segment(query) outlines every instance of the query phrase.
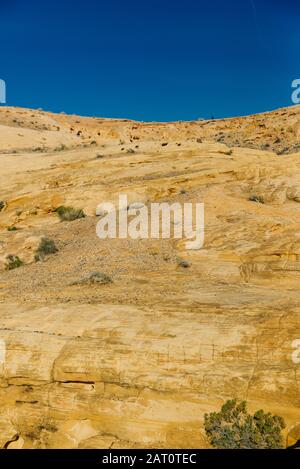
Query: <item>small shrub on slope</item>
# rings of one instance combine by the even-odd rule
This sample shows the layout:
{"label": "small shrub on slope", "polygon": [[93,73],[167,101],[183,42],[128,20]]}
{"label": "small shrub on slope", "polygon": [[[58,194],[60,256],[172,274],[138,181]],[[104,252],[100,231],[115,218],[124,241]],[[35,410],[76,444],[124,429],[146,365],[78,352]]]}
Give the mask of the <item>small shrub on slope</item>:
{"label": "small shrub on slope", "polygon": [[283,440],[281,432],[285,425],[284,420],[280,417],[260,410],[252,415],[247,412],[247,405],[245,401],[239,402],[235,399],[233,400],[228,400],[222,407],[220,412],[214,412],[209,414],[205,414],[205,419],[204,424],[206,433],[212,446],[221,449],[278,449],[283,447]]}

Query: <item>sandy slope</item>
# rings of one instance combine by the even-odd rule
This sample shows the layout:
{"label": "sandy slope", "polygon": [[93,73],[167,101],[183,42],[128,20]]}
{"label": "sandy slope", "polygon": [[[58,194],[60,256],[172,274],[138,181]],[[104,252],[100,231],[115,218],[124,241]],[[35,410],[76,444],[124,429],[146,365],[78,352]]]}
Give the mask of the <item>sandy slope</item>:
{"label": "sandy slope", "polygon": [[[251,409],[263,408],[281,414],[286,420],[291,441],[297,438],[296,426],[300,424],[299,366],[292,361],[292,341],[300,338],[299,280],[300,276],[300,136],[300,105],[266,114],[218,121],[180,122],[166,124],[80,117],[14,108],[0,108],[0,198],[5,204],[0,213],[0,338],[6,342],[7,353],[1,376],[0,400],[1,404],[0,431],[2,446],[17,438],[10,446],[25,447],[158,447],[207,447],[203,429],[203,413],[219,407],[224,400],[235,396],[247,399]],[[154,201],[205,201],[205,246],[199,251],[186,251],[183,240],[99,240],[95,234],[97,204],[105,200],[116,200],[120,192],[127,193],[129,200],[150,203]],[[84,209],[88,217],[72,222],[59,222],[55,209],[62,204]],[[40,262],[34,262],[35,251],[42,235],[55,240],[59,251]],[[93,270],[102,272],[112,277],[112,284],[102,285],[85,281]],[[11,271],[4,270],[7,254],[18,255],[25,264]],[[190,263],[188,269],[180,266],[182,258]],[[254,197],[264,203],[251,201]]]}

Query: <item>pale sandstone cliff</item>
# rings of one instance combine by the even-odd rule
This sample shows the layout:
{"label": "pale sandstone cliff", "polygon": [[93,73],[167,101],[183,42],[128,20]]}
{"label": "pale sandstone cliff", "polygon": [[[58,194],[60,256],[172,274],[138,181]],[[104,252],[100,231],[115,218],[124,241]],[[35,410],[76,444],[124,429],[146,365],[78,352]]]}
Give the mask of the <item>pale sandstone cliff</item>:
{"label": "pale sandstone cliff", "polygon": [[[292,361],[293,341],[300,338],[300,305],[299,290],[300,268],[300,106],[266,114],[219,121],[161,124],[85,118],[10,108],[0,108],[0,200],[6,203],[0,212],[0,337],[6,348],[5,362],[0,366],[0,446],[5,447],[116,447],[207,447],[203,426],[203,413],[218,409],[225,399],[236,397],[247,399],[251,411],[261,408],[283,415],[287,424],[286,434],[289,444],[300,438],[300,365]],[[96,237],[96,207],[101,201],[116,200],[120,192],[127,193],[130,201],[205,202],[205,246],[200,251],[187,251],[182,240],[101,240]],[[59,251],[42,262],[34,262],[35,250],[42,235],[54,239]],[[54,211],[61,204],[83,208],[88,217],[72,222],[61,223]],[[84,281],[92,271],[102,272],[112,277],[113,283],[103,285]],[[22,267],[9,271],[4,270],[7,254],[17,255],[25,262]],[[180,259],[188,260],[190,268],[181,268]],[[6,231],[15,226],[18,231]]]}

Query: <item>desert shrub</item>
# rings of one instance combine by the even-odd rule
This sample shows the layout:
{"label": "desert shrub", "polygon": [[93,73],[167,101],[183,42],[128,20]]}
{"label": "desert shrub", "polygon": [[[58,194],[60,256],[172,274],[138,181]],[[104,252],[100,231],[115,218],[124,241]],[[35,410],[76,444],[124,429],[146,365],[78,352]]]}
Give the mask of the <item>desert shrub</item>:
{"label": "desert shrub", "polygon": [[58,250],[56,246],[54,241],[52,239],[45,237],[44,236],[41,240],[35,255],[35,260],[38,261],[43,260],[45,257],[47,255],[56,253]]}
{"label": "desert shrub", "polygon": [[281,432],[285,425],[284,420],[280,417],[260,410],[252,415],[247,412],[247,405],[245,401],[238,402],[236,398],[226,402],[222,407],[220,412],[214,412],[209,414],[205,414],[204,419],[205,432],[209,439],[212,446],[221,449],[278,449],[283,447],[283,440]]}
{"label": "desert shrub", "polygon": [[23,265],[23,263],[19,257],[17,256],[12,255],[8,255],[7,258],[7,263],[5,269],[8,270],[12,270],[16,268],[18,268]]}
{"label": "desert shrub", "polygon": [[87,281],[88,283],[92,283],[105,284],[112,283],[112,281],[111,277],[104,273],[100,272],[93,272],[88,276]]}
{"label": "desert shrub", "polygon": [[249,201],[255,202],[258,203],[264,204],[264,200],[262,196],[256,195],[252,195],[249,197]]}
{"label": "desert shrub", "polygon": [[190,263],[187,261],[183,259],[177,259],[177,265],[180,267],[184,268],[188,268],[190,267]]}
{"label": "desert shrub", "polygon": [[0,201],[0,211],[4,209],[3,208],[5,207],[5,202],[1,200]]}
{"label": "desert shrub", "polygon": [[72,221],[80,218],[84,218],[85,216],[84,212],[82,209],[78,209],[68,206],[61,206],[56,209],[56,211],[61,221]]}
{"label": "desert shrub", "polygon": [[16,231],[19,229],[15,226],[9,226],[7,229],[7,231],[12,232]]}
{"label": "desert shrub", "polygon": [[108,275],[104,273],[95,271],[96,272],[92,272],[87,276],[79,280],[73,282],[72,285],[84,285],[97,284],[104,285],[109,284],[113,282],[112,278]]}

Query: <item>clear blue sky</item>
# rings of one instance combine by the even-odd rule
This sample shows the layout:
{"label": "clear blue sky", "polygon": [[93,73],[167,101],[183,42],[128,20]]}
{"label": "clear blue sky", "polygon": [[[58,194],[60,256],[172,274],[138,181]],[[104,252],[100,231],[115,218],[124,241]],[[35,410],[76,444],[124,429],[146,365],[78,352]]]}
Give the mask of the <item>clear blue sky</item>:
{"label": "clear blue sky", "polygon": [[7,104],[76,114],[164,121],[243,115],[273,109],[291,104],[291,80],[300,77],[300,0],[83,0],[1,0],[0,9],[0,77],[7,82]]}

